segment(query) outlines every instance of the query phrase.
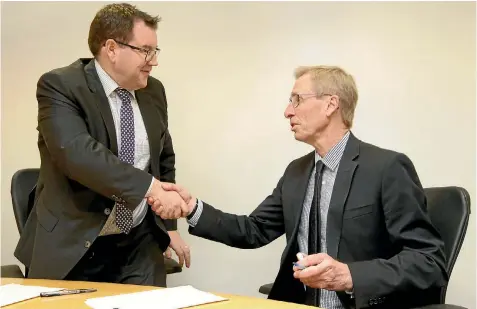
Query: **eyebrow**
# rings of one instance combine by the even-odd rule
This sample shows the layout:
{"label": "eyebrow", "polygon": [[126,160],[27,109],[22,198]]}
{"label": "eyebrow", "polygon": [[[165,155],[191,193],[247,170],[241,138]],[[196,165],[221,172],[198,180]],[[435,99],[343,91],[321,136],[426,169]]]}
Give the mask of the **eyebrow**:
{"label": "eyebrow", "polygon": [[158,48],[158,46],[152,47],[154,46],[148,45],[142,45],[142,47],[148,49],[153,50]]}

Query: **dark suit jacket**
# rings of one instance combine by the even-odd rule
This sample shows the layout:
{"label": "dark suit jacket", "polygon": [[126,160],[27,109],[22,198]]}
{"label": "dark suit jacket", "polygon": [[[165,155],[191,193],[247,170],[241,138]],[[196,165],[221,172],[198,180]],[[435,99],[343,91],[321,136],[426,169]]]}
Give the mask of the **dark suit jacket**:
{"label": "dark suit jacket", "polygon": [[[412,163],[405,155],[377,147],[360,141],[351,134],[340,163],[333,189],[327,220],[327,251],[331,257],[348,264],[354,285],[355,301],[342,291],[337,294],[346,308],[362,308],[370,306],[388,308],[404,308],[439,302],[440,289],[447,283],[443,242],[428,218],[424,192]],[[303,283],[293,278],[292,262],[296,261],[298,249],[297,236],[302,207],[310,174],[314,166],[314,151],[290,163],[273,192],[248,216],[240,216],[224,213],[205,203],[203,212],[197,225],[189,230],[191,234],[240,248],[256,248],[266,245],[285,233],[287,244],[281,259],[281,266],[268,298],[284,301],[302,303],[304,295]]]}
{"label": "dark suit jacket", "polygon": [[[168,130],[167,103],[164,88],[161,82],[154,78],[150,77],[146,88],[136,91],[136,96],[148,136],[151,156],[150,173],[135,168],[131,165],[121,162],[118,158],[117,138],[109,104],[96,71],[93,59],[80,59],[71,65],[45,73],[39,80],[37,85],[39,146],[41,163],[39,179],[36,188],[33,208],[15,251],[15,255],[29,270],[29,278],[63,279],[86,252],[101,230],[115,202],[120,201],[133,210],[143,199],[151,183],[151,174],[162,181],[175,182],[175,156],[171,138]],[[176,220],[164,221],[155,215],[154,234],[161,249],[165,250],[171,241],[166,230],[176,230]],[[153,216],[152,212],[147,215]]]}

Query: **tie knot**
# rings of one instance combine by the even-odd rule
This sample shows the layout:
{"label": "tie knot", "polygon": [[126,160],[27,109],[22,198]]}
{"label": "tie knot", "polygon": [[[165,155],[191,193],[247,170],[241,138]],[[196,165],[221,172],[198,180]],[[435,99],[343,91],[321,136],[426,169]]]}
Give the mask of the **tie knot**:
{"label": "tie knot", "polygon": [[316,171],[317,173],[321,173],[322,170],[324,166],[324,164],[322,160],[318,160],[316,163]]}
{"label": "tie knot", "polygon": [[119,86],[116,90],[117,93],[122,101],[123,102],[129,102],[131,101],[130,92],[123,88],[119,88]]}

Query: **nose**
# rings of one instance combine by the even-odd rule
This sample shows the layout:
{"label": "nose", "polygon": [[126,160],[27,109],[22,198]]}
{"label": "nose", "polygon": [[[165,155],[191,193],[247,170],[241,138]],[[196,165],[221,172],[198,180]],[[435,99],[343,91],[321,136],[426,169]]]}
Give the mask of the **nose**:
{"label": "nose", "polygon": [[295,111],[292,105],[292,104],[289,103],[286,108],[284,114],[285,118],[289,118],[288,119],[294,116],[295,115]]}
{"label": "nose", "polygon": [[157,54],[151,59],[152,60],[148,62],[149,65],[154,66],[158,66],[158,62],[157,59],[158,55]]}

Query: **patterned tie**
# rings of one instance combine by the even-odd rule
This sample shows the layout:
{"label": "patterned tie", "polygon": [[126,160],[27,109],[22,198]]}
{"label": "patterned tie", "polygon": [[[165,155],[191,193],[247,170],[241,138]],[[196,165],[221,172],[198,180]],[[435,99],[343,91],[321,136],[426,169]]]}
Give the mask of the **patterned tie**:
{"label": "patterned tie", "polygon": [[[135,140],[134,121],[134,116],[131,101],[130,93],[126,90],[122,88],[117,88],[116,91],[122,101],[122,105],[120,109],[120,124],[121,144],[119,154],[119,159],[124,162],[134,165]],[[119,229],[126,234],[130,233],[133,223],[133,212],[122,203],[116,203],[116,223]]]}
{"label": "patterned tie", "polygon": [[[313,200],[310,211],[309,220],[308,253],[309,255],[314,254],[319,252],[320,246],[320,226],[319,222],[320,204],[321,189],[322,179],[322,173],[324,165],[321,160],[316,163],[315,183]],[[319,292],[317,289],[306,287],[306,295],[305,304],[312,306],[319,306]]]}

